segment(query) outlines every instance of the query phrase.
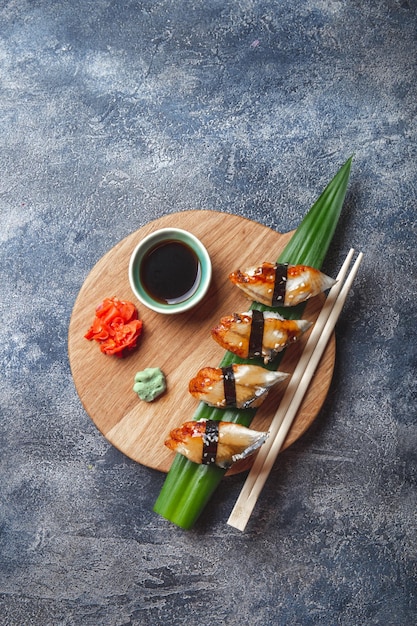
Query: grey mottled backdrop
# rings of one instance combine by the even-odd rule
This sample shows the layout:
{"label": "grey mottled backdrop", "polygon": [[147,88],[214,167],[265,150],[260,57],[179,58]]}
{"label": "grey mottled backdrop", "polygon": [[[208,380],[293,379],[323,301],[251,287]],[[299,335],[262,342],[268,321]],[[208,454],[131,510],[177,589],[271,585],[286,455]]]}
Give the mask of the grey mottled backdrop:
{"label": "grey mottled backdrop", "polygon": [[[416,100],[416,4],[414,0],[218,0],[170,2],[166,0],[0,0],[0,287],[1,291],[0,480],[0,623],[9,626],[81,625],[264,626],[286,625],[411,626],[417,623],[416,516]],[[280,456],[245,534],[225,524],[243,481],[241,476],[225,480],[194,531],[183,532],[151,512],[164,477],[125,458],[104,439],[83,410],[72,381],[66,347],[68,325],[74,300],[90,269],[113,245],[151,219],[180,210],[203,208],[243,215],[284,232],[294,228],[339,167],[351,153],[355,154],[346,205],[324,269],[334,274],[350,246],[365,252],[365,261],[337,328],[337,363],[330,394],[316,422],[302,439]]]}

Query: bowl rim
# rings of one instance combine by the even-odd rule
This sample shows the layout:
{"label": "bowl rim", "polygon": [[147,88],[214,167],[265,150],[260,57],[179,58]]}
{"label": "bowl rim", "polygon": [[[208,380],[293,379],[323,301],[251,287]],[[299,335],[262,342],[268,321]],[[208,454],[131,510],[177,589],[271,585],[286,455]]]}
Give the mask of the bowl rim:
{"label": "bowl rim", "polygon": [[[135,296],[144,306],[158,313],[167,314],[177,314],[189,310],[197,305],[205,296],[211,283],[212,275],[212,264],[210,256],[206,248],[200,239],[190,231],[184,229],[172,227],[166,227],[154,230],[140,240],[134,248],[130,256],[128,272],[130,286]],[[182,302],[174,304],[164,304],[156,301],[142,288],[138,284],[139,266],[145,254],[156,244],[167,240],[175,240],[180,241],[188,245],[196,254],[200,262],[201,268],[201,278],[198,286],[191,296]]]}

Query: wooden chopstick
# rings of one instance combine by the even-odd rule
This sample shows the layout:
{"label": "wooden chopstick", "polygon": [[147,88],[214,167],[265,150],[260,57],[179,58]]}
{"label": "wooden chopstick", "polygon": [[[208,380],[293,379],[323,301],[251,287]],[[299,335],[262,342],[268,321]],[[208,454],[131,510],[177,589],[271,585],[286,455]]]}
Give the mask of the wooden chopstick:
{"label": "wooden chopstick", "polygon": [[279,407],[272,421],[269,433],[269,437],[257,454],[255,461],[228,520],[228,524],[240,530],[244,530],[259,496],[295,417],[324,351],[331,336],[363,257],[363,253],[359,254],[344,284],[343,281],[346,275],[354,253],[351,248],[337,276],[337,281],[330,290],[325,303],[319,315],[285,392]]}

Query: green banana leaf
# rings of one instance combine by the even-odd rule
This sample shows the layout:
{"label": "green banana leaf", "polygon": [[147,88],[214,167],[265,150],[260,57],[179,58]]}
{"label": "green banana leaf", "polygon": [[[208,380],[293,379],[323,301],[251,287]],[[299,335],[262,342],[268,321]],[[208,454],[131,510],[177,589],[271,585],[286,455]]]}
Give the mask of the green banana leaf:
{"label": "green banana leaf", "polygon": [[[305,216],[279,257],[277,261],[283,263],[308,265],[320,269],[334,235],[343,205],[350,175],[352,157],[350,157],[340,169]],[[192,528],[204,509],[225,474],[224,470],[215,465],[204,465],[191,462],[184,456],[177,454],[167,475],[163,486],[154,506],[154,511],[178,526],[185,529]],[[200,403],[192,419],[209,419],[229,421],[249,426],[257,409],[216,409]],[[275,309],[286,318],[299,319],[303,309],[301,305],[290,309]],[[227,351],[220,365],[225,366],[241,360]],[[283,355],[282,351],[275,360],[268,366],[276,370]],[[263,310],[267,308],[255,303],[251,307]]]}

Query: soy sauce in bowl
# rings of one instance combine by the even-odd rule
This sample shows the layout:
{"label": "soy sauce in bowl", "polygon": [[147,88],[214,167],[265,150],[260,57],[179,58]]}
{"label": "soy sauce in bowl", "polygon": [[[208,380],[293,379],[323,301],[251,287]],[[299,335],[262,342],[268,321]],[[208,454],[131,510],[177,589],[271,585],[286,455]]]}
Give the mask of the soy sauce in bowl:
{"label": "soy sauce in bowl", "polygon": [[194,235],[188,231],[176,228],[163,228],[152,232],[143,238],[136,246],[131,255],[129,263],[129,280],[132,291],[141,303],[155,312],[165,314],[178,314],[191,309],[203,300],[209,288],[212,275],[212,266],[210,257],[203,243]]}
{"label": "soy sauce in bowl", "polygon": [[193,295],[197,289],[201,278],[201,265],[195,252],[184,242],[175,240],[167,240],[156,244],[147,252],[142,261],[140,269],[140,279],[143,286],[149,296],[158,302],[168,304],[175,304],[182,303]]}

